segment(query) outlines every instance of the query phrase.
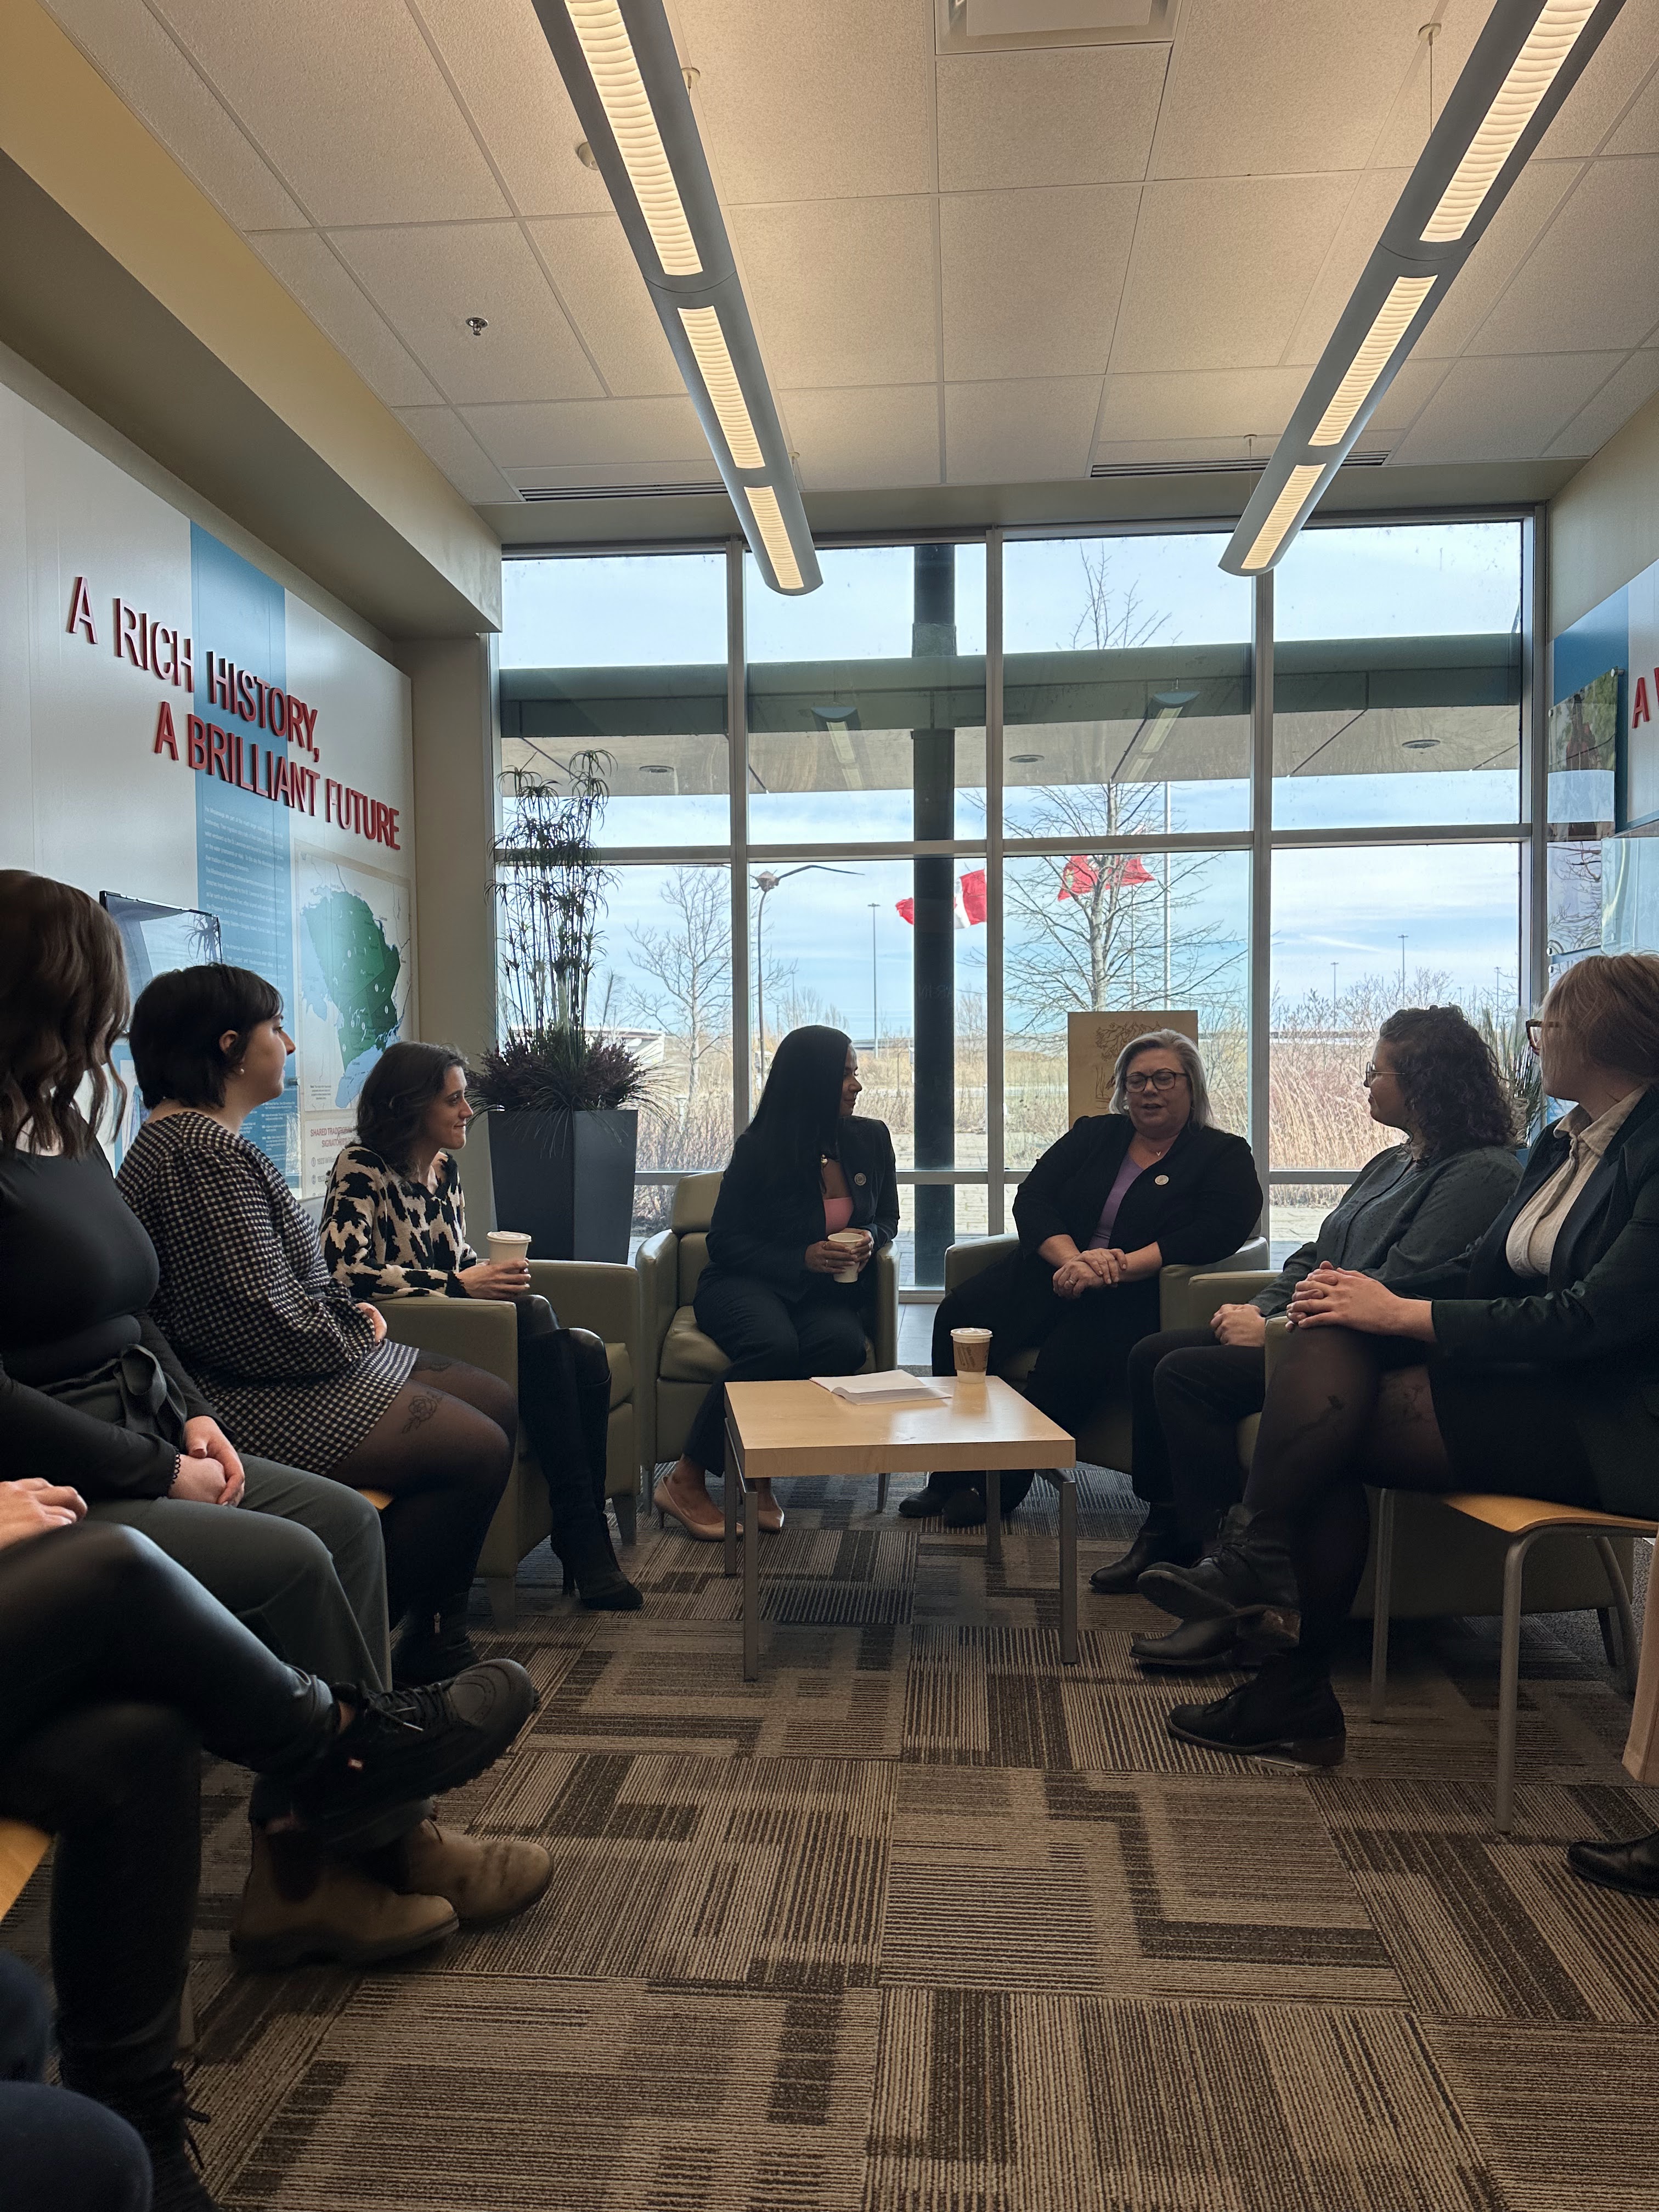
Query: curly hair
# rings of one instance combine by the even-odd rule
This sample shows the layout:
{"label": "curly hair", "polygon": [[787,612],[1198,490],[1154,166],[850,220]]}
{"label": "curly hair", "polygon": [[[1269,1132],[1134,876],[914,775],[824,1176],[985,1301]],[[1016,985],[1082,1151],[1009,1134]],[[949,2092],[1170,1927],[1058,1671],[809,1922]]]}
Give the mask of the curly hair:
{"label": "curly hair", "polygon": [[1516,1143],[1516,1109],[1507,1085],[1488,1043],[1455,1005],[1401,1009],[1387,1018],[1378,1031],[1378,1042],[1389,1046],[1397,1079],[1424,1158],[1436,1158],[1476,1148]]}
{"label": "curly hair", "polygon": [[[125,1087],[110,1066],[110,1054],[128,1019],[128,987],[124,951],[116,925],[97,902],[80,889],[24,870],[0,870],[0,1152],[14,1151],[27,1137],[32,1148],[77,1157],[89,1151],[112,1099],[118,1114],[125,1103]],[[76,1103],[82,1084],[87,1085],[85,1111]]]}

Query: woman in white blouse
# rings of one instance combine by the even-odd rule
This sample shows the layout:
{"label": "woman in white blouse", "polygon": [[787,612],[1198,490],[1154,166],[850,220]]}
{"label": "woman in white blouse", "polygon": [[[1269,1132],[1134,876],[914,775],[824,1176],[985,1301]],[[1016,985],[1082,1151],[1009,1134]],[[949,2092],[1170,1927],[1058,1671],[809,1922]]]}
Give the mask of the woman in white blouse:
{"label": "woman in white blouse", "polygon": [[[1176,1707],[1168,1718],[1171,1734],[1212,1748],[1329,1765],[1344,1755],[1344,1722],[1330,1683],[1330,1656],[1358,1586],[1370,1536],[1365,1483],[1431,1491],[1494,1491],[1659,1518],[1659,955],[1589,955],[1560,976],[1529,1030],[1548,1096],[1577,1103],[1535,1142],[1513,1200],[1477,1245],[1447,1268],[1443,1296],[1402,1297],[1365,1274],[1322,1267],[1298,1285],[1289,1310],[1292,1333],[1267,1394],[1244,1502],[1250,1516],[1236,1541],[1185,1574],[1208,1611],[1247,1617],[1263,1609],[1258,1558],[1273,1543],[1290,1542],[1301,1602],[1299,1648],[1269,1662],[1253,1682],[1209,1705]],[[1591,1878],[1613,1879],[1618,1852],[1579,1846],[1574,1864]],[[1647,1838],[1652,1887],[1659,1891],[1659,1838]],[[1650,1682],[1659,1661],[1658,1633],[1650,1635]]]}

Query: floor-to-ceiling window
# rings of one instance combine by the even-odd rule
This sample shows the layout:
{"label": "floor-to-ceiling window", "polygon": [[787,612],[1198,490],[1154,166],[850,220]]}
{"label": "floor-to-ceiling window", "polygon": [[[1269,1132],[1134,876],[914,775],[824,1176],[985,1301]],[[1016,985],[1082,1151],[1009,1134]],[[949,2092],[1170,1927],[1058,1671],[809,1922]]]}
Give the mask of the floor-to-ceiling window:
{"label": "floor-to-ceiling window", "polygon": [[[1250,1133],[1271,1173],[1274,1244],[1297,1240],[1376,1145],[1358,1079],[1377,1021],[1401,1002],[1454,999],[1500,1030],[1530,994],[1522,922],[1531,828],[1525,800],[1523,519],[1308,530],[1266,586],[1224,574],[1214,532],[1064,535],[1030,532],[821,550],[823,588],[793,601],[766,592],[743,549],[509,560],[501,663],[504,835],[526,784],[586,767],[605,787],[597,837],[607,871],[589,1024],[623,1033],[653,1072],[653,1104],[641,1120],[638,1229],[661,1219],[678,1173],[721,1164],[784,1032],[813,1020],[845,1029],[859,1047],[869,1108],[893,1127],[903,1182],[902,1281],[918,1296],[938,1287],[948,1243],[1006,1226],[1007,1188],[1066,1125],[1070,1018],[1098,1010],[1167,1012],[1197,1025],[1219,1119]],[[1272,641],[1273,698],[1256,696],[1257,649]],[[1252,820],[1252,790],[1271,794],[1270,821]]]}

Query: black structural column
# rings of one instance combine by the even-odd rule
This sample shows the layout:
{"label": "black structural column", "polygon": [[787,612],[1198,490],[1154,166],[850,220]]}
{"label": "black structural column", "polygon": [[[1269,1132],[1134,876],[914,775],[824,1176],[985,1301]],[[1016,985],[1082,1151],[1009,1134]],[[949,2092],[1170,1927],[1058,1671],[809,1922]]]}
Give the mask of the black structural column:
{"label": "black structural column", "polygon": [[[950,1169],[955,1165],[954,953],[956,861],[951,857],[917,856],[914,861],[914,1068],[915,1164],[917,1168]],[[954,545],[917,545],[915,555],[913,656],[944,661],[957,653]],[[918,840],[947,840],[954,837],[955,730],[932,727],[913,729],[913,836]],[[915,1191],[915,1280],[923,1286],[942,1283],[944,1252],[954,1238],[955,1197],[953,1187],[921,1185]]]}

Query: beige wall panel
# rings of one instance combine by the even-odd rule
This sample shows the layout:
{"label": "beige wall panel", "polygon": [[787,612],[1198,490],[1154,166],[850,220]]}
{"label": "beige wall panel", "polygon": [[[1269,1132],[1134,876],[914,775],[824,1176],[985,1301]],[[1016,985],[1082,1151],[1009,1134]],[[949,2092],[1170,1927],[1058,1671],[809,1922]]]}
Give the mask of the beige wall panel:
{"label": "beige wall panel", "polygon": [[1169,48],[1155,45],[1125,45],[940,56],[937,64],[939,186],[944,192],[1133,181],[1145,176],[1166,72]]}
{"label": "beige wall panel", "polygon": [[744,263],[747,288],[771,377],[778,388],[921,382],[937,375],[933,231],[930,203],[924,198],[829,200],[815,204],[738,209],[731,215],[731,227]]}
{"label": "beige wall panel", "polygon": [[1550,507],[1551,564],[1550,630],[1556,635],[1659,558],[1659,396],[1642,407],[1557,494]]}
{"label": "beige wall panel", "polygon": [[945,374],[951,380],[1099,374],[1105,367],[1129,258],[1139,198],[1138,185],[1103,185],[948,195],[940,204]]}

